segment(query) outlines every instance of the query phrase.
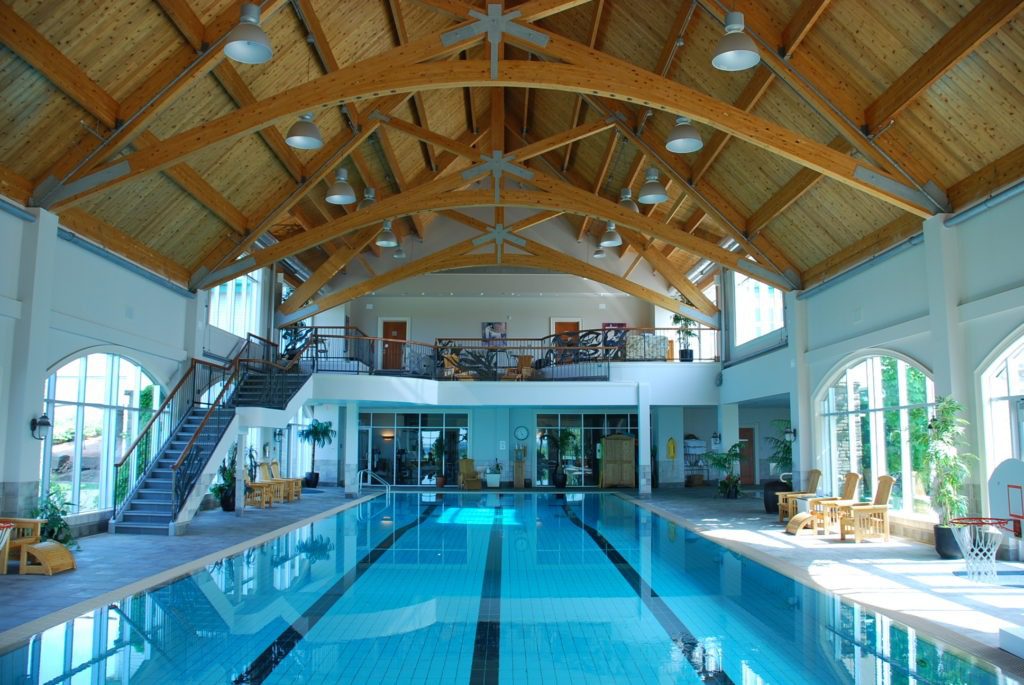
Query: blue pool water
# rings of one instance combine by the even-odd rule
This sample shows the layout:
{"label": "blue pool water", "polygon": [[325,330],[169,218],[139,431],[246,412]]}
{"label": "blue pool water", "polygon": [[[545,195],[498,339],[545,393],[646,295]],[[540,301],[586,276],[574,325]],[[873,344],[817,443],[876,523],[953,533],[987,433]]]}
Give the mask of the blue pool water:
{"label": "blue pool water", "polygon": [[610,494],[410,494],[379,498],[202,569],[176,581],[95,610],[34,636],[28,643],[0,657],[1,683],[709,683],[1016,683],[989,666],[869,610],[810,589]]}

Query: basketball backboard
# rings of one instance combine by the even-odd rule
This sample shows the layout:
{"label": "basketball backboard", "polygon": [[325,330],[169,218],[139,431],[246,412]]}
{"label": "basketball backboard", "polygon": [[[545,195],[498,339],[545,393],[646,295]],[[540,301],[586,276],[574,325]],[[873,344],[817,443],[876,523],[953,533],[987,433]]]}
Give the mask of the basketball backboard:
{"label": "basketball backboard", "polygon": [[1020,537],[1021,525],[1020,521],[1024,521],[1024,461],[1010,458],[1005,460],[997,466],[989,480],[989,487],[990,517],[1014,520],[1015,533]]}

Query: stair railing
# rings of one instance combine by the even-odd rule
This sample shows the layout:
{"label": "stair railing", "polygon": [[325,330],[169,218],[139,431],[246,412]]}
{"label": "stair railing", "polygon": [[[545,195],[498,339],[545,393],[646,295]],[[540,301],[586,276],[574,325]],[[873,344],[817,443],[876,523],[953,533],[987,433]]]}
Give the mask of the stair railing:
{"label": "stair railing", "polygon": [[285,381],[288,375],[312,370],[303,368],[303,360],[308,357],[309,352],[316,349],[317,335],[306,335],[301,345],[288,350],[283,357],[276,342],[249,333],[246,354],[236,360],[241,369],[243,380],[247,375],[262,374],[265,382],[261,405],[282,408],[290,399],[290,395],[285,395]]}
{"label": "stair railing", "polygon": [[125,505],[144,480],[161,450],[193,407],[197,396],[197,369],[206,362],[193,360],[187,370],[146,423],[135,439],[114,466],[114,515],[119,517]]}

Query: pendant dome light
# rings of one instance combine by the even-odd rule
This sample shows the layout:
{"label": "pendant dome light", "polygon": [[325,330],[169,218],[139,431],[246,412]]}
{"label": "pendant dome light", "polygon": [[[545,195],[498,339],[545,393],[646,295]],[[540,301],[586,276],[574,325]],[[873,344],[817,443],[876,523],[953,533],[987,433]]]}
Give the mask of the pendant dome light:
{"label": "pendant dome light", "polygon": [[622,239],[616,230],[616,224],[611,221],[607,221],[606,230],[602,236],[599,243],[600,247],[616,247],[622,245]]}
{"label": "pendant dome light", "polygon": [[315,150],[320,148],[323,144],[322,136],[317,126],[313,121],[313,113],[309,112],[300,116],[298,121],[293,124],[288,131],[286,137],[286,143],[293,148],[307,150]]}
{"label": "pendant dome light", "polygon": [[645,182],[641,188],[637,198],[638,202],[645,204],[654,204],[668,200],[667,192],[664,186],[660,183],[658,171],[656,167],[650,167],[646,173],[645,178]]}
{"label": "pendant dome light", "polygon": [[620,192],[619,204],[625,208],[639,214],[640,209],[637,203],[632,198],[631,190],[628,188],[622,188]]}
{"label": "pendant dome light", "polygon": [[690,153],[698,151],[703,147],[703,142],[699,132],[693,125],[688,117],[680,116],[676,118],[676,124],[670,132],[666,140],[665,146],[667,150],[673,153]]}
{"label": "pendant dome light", "polygon": [[356,209],[363,209],[375,203],[376,199],[375,189],[372,187],[365,187],[363,197]]}
{"label": "pendant dome light", "polygon": [[393,258],[397,260],[402,260],[406,259],[406,254],[403,247],[399,244],[397,248],[393,254]]}
{"label": "pendant dome light", "polygon": [[593,259],[604,259],[606,255],[605,251],[602,247],[598,247],[593,253]]}
{"label": "pendant dome light", "polygon": [[397,239],[392,229],[392,219],[386,219],[383,223],[383,228],[376,238],[375,244],[380,247],[388,248],[392,248],[398,245]]}
{"label": "pendant dome light", "polygon": [[348,169],[341,167],[337,170],[335,181],[328,190],[325,200],[328,203],[336,205],[348,205],[356,202],[357,197],[354,190],[348,181]]}
{"label": "pendant dome light", "polygon": [[226,56],[236,62],[247,64],[262,64],[268,62],[272,57],[272,46],[266,34],[260,26],[260,10],[257,5],[250,3],[245,3],[241,6],[239,23],[228,33],[224,50]]}
{"label": "pendant dome light", "polygon": [[717,69],[724,71],[741,71],[756,66],[760,61],[759,51],[753,41],[744,31],[745,26],[742,12],[727,12],[725,19],[725,34],[719,41],[712,59],[712,65]]}

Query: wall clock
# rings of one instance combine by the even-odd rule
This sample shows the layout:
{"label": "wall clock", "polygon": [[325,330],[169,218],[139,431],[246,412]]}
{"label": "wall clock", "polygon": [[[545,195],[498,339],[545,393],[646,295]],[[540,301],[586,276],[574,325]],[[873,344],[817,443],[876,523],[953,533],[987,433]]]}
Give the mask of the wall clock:
{"label": "wall clock", "polygon": [[514,431],[514,435],[515,439],[522,441],[527,439],[529,435],[529,429],[525,426],[517,426]]}

